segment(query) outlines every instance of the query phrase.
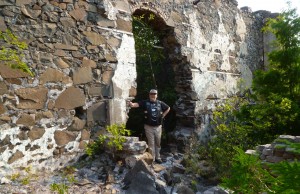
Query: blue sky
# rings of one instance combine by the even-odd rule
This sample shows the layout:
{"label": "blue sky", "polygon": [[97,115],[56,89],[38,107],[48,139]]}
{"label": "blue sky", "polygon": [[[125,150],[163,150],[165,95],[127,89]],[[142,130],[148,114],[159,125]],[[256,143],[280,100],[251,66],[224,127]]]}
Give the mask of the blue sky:
{"label": "blue sky", "polygon": [[[239,9],[241,7],[248,6],[253,10],[251,11],[263,10],[267,10],[273,12],[281,12],[283,9],[288,7],[286,2],[288,2],[285,0],[236,0],[238,1],[238,5]],[[290,0],[292,6],[291,6],[292,8],[296,7],[297,9],[298,15],[300,15],[300,0]]]}

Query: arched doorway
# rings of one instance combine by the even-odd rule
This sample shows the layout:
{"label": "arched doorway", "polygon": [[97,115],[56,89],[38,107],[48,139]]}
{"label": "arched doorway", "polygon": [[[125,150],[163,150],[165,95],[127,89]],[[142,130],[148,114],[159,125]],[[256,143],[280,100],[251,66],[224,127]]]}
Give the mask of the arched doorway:
{"label": "arched doorway", "polygon": [[[176,102],[178,99],[178,95],[176,91],[176,85],[174,69],[175,69],[174,54],[175,47],[180,47],[174,36],[174,28],[167,26],[163,19],[151,11],[142,9],[138,9],[133,14],[133,30],[135,41],[136,56],[137,76],[137,94],[135,98],[135,101],[143,100],[148,98],[148,91],[153,88],[158,88],[158,99],[167,103],[171,108],[171,110],[164,122],[162,140],[164,147],[168,142],[168,133],[172,132],[176,127],[177,123],[176,114]],[[127,122],[127,128],[132,130],[137,137],[138,135],[141,139],[145,139],[143,124],[143,111],[139,109],[132,109],[129,113],[129,118]]]}

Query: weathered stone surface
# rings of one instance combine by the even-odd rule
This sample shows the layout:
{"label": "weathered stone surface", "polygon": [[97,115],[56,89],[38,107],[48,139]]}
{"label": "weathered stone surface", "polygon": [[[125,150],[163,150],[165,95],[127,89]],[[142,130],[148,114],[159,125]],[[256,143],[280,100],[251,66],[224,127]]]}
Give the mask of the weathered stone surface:
{"label": "weathered stone surface", "polygon": [[102,96],[102,92],[100,91],[102,91],[102,87],[100,86],[92,86],[88,88],[88,94],[91,96]]}
{"label": "weathered stone surface", "polygon": [[88,140],[90,140],[90,132],[85,129],[84,128],[81,132],[81,141]]}
{"label": "weathered stone surface", "polygon": [[71,28],[76,27],[76,23],[75,22],[72,18],[68,17],[62,17],[61,16],[60,21],[64,27],[65,28]]}
{"label": "weathered stone surface", "polygon": [[84,57],[82,61],[82,67],[86,67],[95,68],[97,67],[96,62],[85,57]]}
{"label": "weathered stone surface", "polygon": [[0,95],[2,95],[8,93],[7,85],[3,82],[0,82]]}
{"label": "weathered stone surface", "polygon": [[160,193],[156,190],[154,177],[153,177],[146,173],[142,171],[136,173],[134,177],[132,177],[131,183],[125,193],[128,194],[136,194],[140,193],[147,194],[158,194]]}
{"label": "weathered stone surface", "polygon": [[7,28],[7,26],[6,26],[4,18],[1,16],[0,17],[0,31],[5,31]]}
{"label": "weathered stone surface", "polygon": [[53,46],[57,49],[67,50],[76,51],[78,50],[78,47],[76,46],[64,44],[58,43],[57,43]]}
{"label": "weathered stone surface", "polygon": [[80,68],[74,72],[73,73],[73,81],[75,85],[88,83],[93,81],[93,76],[91,68],[87,67],[83,67],[81,68]]}
{"label": "weathered stone surface", "polygon": [[122,30],[128,32],[132,32],[132,26],[130,21],[126,21],[122,19],[117,19],[116,24],[117,22],[117,29]]}
{"label": "weathered stone surface", "polygon": [[61,82],[65,84],[70,83],[72,83],[71,78],[67,76],[63,73],[55,69],[49,68],[40,76],[40,84],[44,84],[48,82]]}
{"label": "weathered stone surface", "polygon": [[[55,56],[64,57],[68,56],[67,55],[65,51],[60,49],[56,49],[54,53],[52,54]],[[58,67],[63,68],[61,67],[60,66],[60,64],[56,64],[58,65]],[[61,62],[66,63],[64,62],[61,60],[62,61],[58,61]],[[56,61],[55,63],[57,63]],[[66,68],[65,66],[64,68]]]}
{"label": "weathered stone surface", "polygon": [[119,47],[121,43],[121,40],[114,37],[112,37],[106,42],[112,47]]}
{"label": "weathered stone surface", "polygon": [[135,165],[125,176],[123,180],[123,181],[126,185],[130,184],[138,172],[143,172],[151,176],[155,176],[154,175],[147,163],[143,160],[139,160]]}
{"label": "weathered stone surface", "polygon": [[85,96],[80,89],[74,87],[70,87],[60,94],[60,95],[55,102],[55,106],[56,108],[71,109],[85,105]]}
{"label": "weathered stone surface", "polygon": [[1,147],[11,144],[10,138],[9,135],[6,135],[5,138],[0,141],[0,147]]}
{"label": "weathered stone surface", "polygon": [[43,134],[44,136],[45,130],[44,128],[40,128],[36,127],[37,128],[34,128],[28,132],[28,137],[29,137],[31,141],[35,141],[34,140],[42,138]]}
{"label": "weathered stone surface", "polygon": [[15,92],[20,98],[20,102],[17,106],[18,108],[23,109],[40,109],[44,108],[47,97],[48,90],[46,88],[42,87],[39,87],[35,88],[24,88],[16,90],[16,92]]}
{"label": "weathered stone surface", "polygon": [[20,159],[24,157],[24,154],[20,151],[18,150],[9,158],[8,163],[9,164],[11,164]]}
{"label": "weathered stone surface", "polygon": [[16,78],[29,77],[29,74],[25,73],[22,71],[18,69],[13,69],[6,65],[0,64],[0,75],[4,78]]}
{"label": "weathered stone surface", "polygon": [[6,111],[6,109],[2,102],[0,102],[0,114],[4,114]]}
{"label": "weathered stone surface", "polygon": [[18,120],[17,120],[16,124],[18,124],[28,126],[33,126],[35,123],[35,119],[33,118],[34,117],[28,114],[22,114]]}
{"label": "weathered stone surface", "polygon": [[106,106],[106,102],[100,102],[95,104],[87,110],[87,118],[88,126],[91,123],[104,122],[108,121],[107,120]]}
{"label": "weathered stone surface", "polygon": [[115,21],[106,19],[107,18],[99,18],[97,22],[98,25],[104,27],[110,28],[114,28],[116,26]]}
{"label": "weathered stone surface", "polygon": [[25,4],[29,4],[33,1],[31,0],[16,0],[16,5],[18,6],[27,5]]}
{"label": "weathered stone surface", "polygon": [[5,79],[7,83],[18,85],[21,85],[22,83],[20,79],[21,78],[9,78]]}
{"label": "weathered stone surface", "polygon": [[53,118],[54,117],[52,112],[51,111],[47,111],[45,112],[41,112],[37,113],[35,118],[37,119],[35,120],[40,120],[44,118]]}
{"label": "weathered stone surface", "polygon": [[102,79],[103,83],[108,84],[110,84],[113,76],[114,75],[114,71],[104,71],[102,75]]}
{"label": "weathered stone surface", "polygon": [[28,138],[27,133],[24,131],[20,131],[17,137],[21,140],[27,140]]}
{"label": "weathered stone surface", "polygon": [[71,126],[68,127],[67,130],[72,131],[78,131],[82,130],[85,126],[86,124],[86,120],[82,120],[77,117],[74,117]]}
{"label": "weathered stone surface", "polygon": [[54,61],[58,67],[64,69],[69,67],[70,65],[62,59],[60,58],[56,59]]}
{"label": "weathered stone surface", "polygon": [[21,7],[21,10],[23,14],[33,19],[35,19],[39,16],[41,15],[41,10],[37,10],[29,9],[28,8],[24,6],[25,7]]}
{"label": "weathered stone surface", "polygon": [[95,32],[90,32],[87,31],[83,32],[89,42],[93,45],[98,45],[105,44],[106,40],[105,37],[100,34],[99,34]]}
{"label": "weathered stone surface", "polygon": [[80,8],[78,9],[76,9],[69,12],[69,13],[74,19],[78,21],[83,21],[84,23],[87,19],[87,13],[84,9]]}
{"label": "weathered stone surface", "polygon": [[125,158],[125,162],[126,164],[129,168],[133,168],[137,162],[137,161],[142,160],[143,160],[148,164],[152,164],[153,160],[153,159],[152,155],[148,152],[145,152],[145,153],[138,155],[130,155]]}
{"label": "weathered stone surface", "polygon": [[77,136],[76,134],[69,131],[55,131],[54,136],[55,141],[59,147],[60,146],[66,145],[66,144],[75,140]]}

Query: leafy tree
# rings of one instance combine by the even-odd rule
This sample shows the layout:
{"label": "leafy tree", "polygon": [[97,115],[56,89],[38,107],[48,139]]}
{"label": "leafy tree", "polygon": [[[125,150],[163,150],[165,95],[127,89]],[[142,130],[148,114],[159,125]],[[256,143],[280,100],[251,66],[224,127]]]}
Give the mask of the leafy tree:
{"label": "leafy tree", "polygon": [[255,93],[255,97],[257,104],[256,106],[252,106],[250,110],[250,114],[259,116],[261,120],[269,123],[268,129],[274,133],[286,133],[296,135],[300,135],[298,127],[300,123],[300,18],[297,14],[296,9],[292,9],[280,14],[276,19],[269,19],[263,31],[268,31],[274,34],[276,38],[274,44],[276,49],[269,54],[269,65],[267,71],[261,70],[256,71],[253,81],[253,90]]}
{"label": "leafy tree", "polygon": [[0,52],[0,60],[3,64],[8,65],[13,68],[19,69],[27,73],[31,76],[33,76],[33,74],[27,65],[22,60],[24,57],[24,50],[27,49],[27,45],[25,42],[21,42],[10,30],[8,30],[4,32],[0,31],[0,42],[2,46],[1,45]]}

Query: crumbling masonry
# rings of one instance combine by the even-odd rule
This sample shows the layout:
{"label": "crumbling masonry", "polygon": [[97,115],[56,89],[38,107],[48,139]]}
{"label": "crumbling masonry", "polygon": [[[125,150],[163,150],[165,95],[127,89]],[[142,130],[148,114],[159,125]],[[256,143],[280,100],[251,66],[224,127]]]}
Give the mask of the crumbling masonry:
{"label": "crumbling masonry", "polygon": [[137,10],[149,10],[164,21],[166,25],[172,30],[165,40],[175,77],[177,98],[175,106],[177,121],[175,136],[183,137],[195,132],[201,140],[209,137],[209,129],[208,125],[212,111],[216,105],[238,91],[238,82],[242,77],[245,87],[250,86],[253,70],[263,67],[268,43],[272,37],[261,34],[261,28],[266,17],[273,17],[270,12],[259,12],[253,13],[246,8],[239,11],[236,0],[209,0],[197,2],[190,0],[163,0],[159,1],[121,0],[0,0],[0,30],[9,29],[29,45],[25,55],[26,62],[35,74],[33,77],[0,63],[0,167],[12,168],[29,165],[40,168],[57,168],[72,160],[76,160],[82,153],[85,143],[89,141],[91,134],[102,126],[114,123],[125,123],[127,119],[126,100],[135,96],[137,90],[135,80],[137,75],[136,70],[134,42],[131,23],[133,12]]}

